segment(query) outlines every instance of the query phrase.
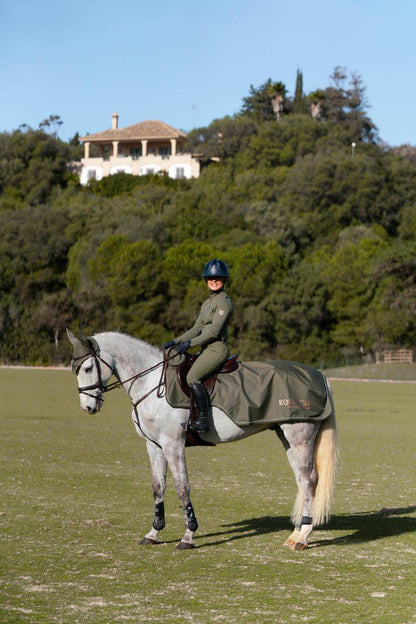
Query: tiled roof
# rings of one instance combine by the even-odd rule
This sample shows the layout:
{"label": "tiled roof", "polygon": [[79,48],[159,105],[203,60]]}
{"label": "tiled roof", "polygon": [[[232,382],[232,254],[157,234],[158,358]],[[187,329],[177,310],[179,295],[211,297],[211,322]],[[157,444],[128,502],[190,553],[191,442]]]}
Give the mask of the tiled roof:
{"label": "tiled roof", "polygon": [[186,133],[176,129],[163,122],[156,120],[152,120],[135,124],[124,128],[116,129],[110,129],[94,134],[90,134],[80,138],[81,141],[120,140],[165,139],[182,138],[186,138]]}

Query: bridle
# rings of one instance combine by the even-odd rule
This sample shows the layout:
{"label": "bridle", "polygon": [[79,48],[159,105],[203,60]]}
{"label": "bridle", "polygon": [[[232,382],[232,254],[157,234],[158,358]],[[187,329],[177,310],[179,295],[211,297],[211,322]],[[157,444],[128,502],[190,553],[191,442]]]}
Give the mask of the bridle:
{"label": "bridle", "polygon": [[[78,387],[79,394],[83,394],[91,398],[96,399],[102,398],[102,393],[109,391],[111,384],[108,386],[105,385],[102,378],[102,371],[100,362],[104,363],[111,371],[114,375],[114,369],[94,351],[90,353],[81,359],[76,365],[76,371],[77,377],[83,363],[88,359],[92,357],[94,361],[98,376],[98,380],[95,384],[87,385],[89,386]],[[92,394],[88,391],[96,390],[97,389],[101,392],[98,394]]]}
{"label": "bridle", "polygon": [[[141,425],[137,406],[155,391],[158,398],[162,398],[165,394],[166,378],[166,371],[169,360],[175,357],[176,353],[171,353],[172,349],[165,351],[163,360],[139,373],[125,380],[120,380],[117,370],[97,354],[98,344],[97,347],[90,343],[90,351],[77,358],[72,360],[72,370],[78,375],[81,367],[84,362],[92,356],[98,373],[98,382],[87,386],[78,387],[78,392],[93,399],[97,402],[103,403],[103,394],[117,388],[121,387],[130,382],[128,393],[131,401],[135,416],[134,422],[144,437],[160,448],[160,444],[149,436],[143,429]],[[160,367],[162,367],[161,375],[158,384],[134,402],[130,393],[133,385],[137,380]],[[106,365],[116,377],[118,380],[107,385],[103,382],[101,363]],[[97,394],[90,393],[94,390],[99,390]]]}
{"label": "bridle", "polygon": [[[164,355],[163,360],[149,368],[125,380],[120,380],[119,376],[116,370],[97,353],[93,348],[92,351],[75,361],[73,359],[73,366],[74,372],[78,375],[81,367],[84,362],[91,357],[93,358],[98,375],[98,382],[87,386],[78,387],[78,392],[93,399],[103,401],[102,394],[123,386],[130,382],[129,395],[134,382],[160,367],[162,367],[161,375],[158,384],[135,402],[131,399],[133,406],[137,414],[137,405],[157,390],[157,397],[161,399],[164,395],[165,385],[165,374],[168,361],[175,355],[170,355],[170,352]],[[102,370],[100,362],[106,365],[117,378],[117,381],[107,385],[103,381],[102,374]],[[99,389],[99,393],[93,394],[90,391]]]}

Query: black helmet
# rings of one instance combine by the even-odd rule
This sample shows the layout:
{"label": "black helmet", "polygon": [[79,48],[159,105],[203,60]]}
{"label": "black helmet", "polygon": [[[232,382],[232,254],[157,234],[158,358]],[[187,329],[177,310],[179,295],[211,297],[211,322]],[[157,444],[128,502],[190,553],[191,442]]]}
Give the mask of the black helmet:
{"label": "black helmet", "polygon": [[204,279],[215,278],[224,278],[224,279],[229,277],[229,271],[227,265],[222,261],[218,259],[214,259],[209,261],[206,265],[204,269],[203,275]]}

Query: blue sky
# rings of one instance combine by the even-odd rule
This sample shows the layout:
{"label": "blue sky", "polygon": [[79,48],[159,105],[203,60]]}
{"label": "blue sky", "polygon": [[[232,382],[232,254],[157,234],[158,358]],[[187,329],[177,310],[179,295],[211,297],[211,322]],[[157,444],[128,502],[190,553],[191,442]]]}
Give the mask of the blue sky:
{"label": "blue sky", "polygon": [[0,131],[10,131],[25,123],[36,129],[40,122],[51,114],[59,115],[63,122],[59,136],[66,140],[78,132],[82,135],[111,128],[111,114],[118,112],[121,128],[147,119],[158,119],[186,131],[209,124],[213,119],[236,113],[251,85],[258,86],[268,79],[284,82],[290,94],[294,92],[297,67],[303,71],[304,92],[327,86],[334,67],[342,66],[362,76],[370,106],[368,113],[378,128],[381,139],[391,145],[416,144],[416,119],[415,114],[416,0],[294,0],[210,0],[206,2],[127,0],[0,0],[0,82],[2,94],[0,101]]}

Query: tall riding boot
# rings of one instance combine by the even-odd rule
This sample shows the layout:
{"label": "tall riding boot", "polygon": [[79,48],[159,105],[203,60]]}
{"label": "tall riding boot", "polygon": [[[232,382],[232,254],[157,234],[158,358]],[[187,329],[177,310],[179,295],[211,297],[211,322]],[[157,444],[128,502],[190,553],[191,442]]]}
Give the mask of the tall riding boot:
{"label": "tall riding boot", "polygon": [[209,429],[209,422],[210,400],[207,391],[202,383],[194,382],[190,384],[192,392],[192,397],[196,402],[198,414],[195,422],[191,426],[192,430],[200,432],[207,432]]}

